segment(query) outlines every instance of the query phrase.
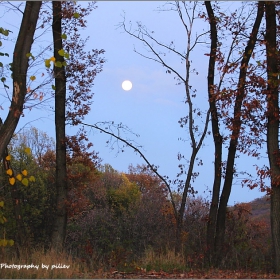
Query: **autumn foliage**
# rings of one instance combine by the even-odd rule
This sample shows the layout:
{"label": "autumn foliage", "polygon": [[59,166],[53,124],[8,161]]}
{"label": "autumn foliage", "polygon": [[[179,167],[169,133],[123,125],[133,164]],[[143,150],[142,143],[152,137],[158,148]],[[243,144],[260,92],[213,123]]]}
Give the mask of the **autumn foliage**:
{"label": "autumn foliage", "polygon": [[[28,1],[10,65],[13,85],[10,110],[0,132],[0,144],[3,171],[0,176],[0,235],[1,257],[15,256],[19,259],[25,249],[29,254],[30,248],[43,247],[45,251],[57,247],[86,269],[99,272],[103,275],[126,278],[126,274],[131,273],[150,278],[202,278],[217,277],[246,278],[249,271],[262,271],[262,277],[274,278],[270,271],[280,272],[279,220],[280,178],[279,131],[279,30],[280,22],[279,3],[270,1],[245,4],[229,14],[221,9],[220,4],[209,1],[169,3],[170,10],[176,11],[186,31],[186,49],[182,52],[177,51],[173,42],[165,44],[155,39],[154,34],[138,21],[136,33],[124,21],[120,25],[126,33],[143,43],[149,50],[149,55],[140,55],[158,63],[166,69],[166,73],[175,75],[178,85],[183,84],[187,115],[179,119],[179,125],[187,130],[190,158],[179,151],[178,160],[187,159],[187,164],[178,163],[179,171],[175,180],[159,174],[158,170],[132,142],[121,137],[121,131],[128,131],[125,125],[105,122],[107,129],[82,122],[90,110],[94,94],[92,89],[96,75],[102,71],[105,62],[103,49],[85,50],[88,38],[82,38],[80,30],[87,26],[86,18],[96,7],[93,1],[84,6],[71,2],[53,2],[53,15],[49,12],[47,3]],[[66,124],[74,126],[82,125],[100,130],[123,144],[137,152],[147,165],[128,166],[128,170],[120,172],[112,166],[102,161],[88,137],[85,128],[78,128],[76,135],[66,135]],[[56,149],[53,140],[45,133],[34,128],[13,134],[19,120],[32,98],[41,103],[47,95],[36,90],[46,86],[54,91],[50,95],[55,101]],[[195,180],[199,173],[195,169],[195,164],[204,165],[198,155],[207,136],[213,134],[214,152],[214,174],[212,198],[203,198],[196,195]],[[191,69],[193,49],[201,43],[211,46],[204,55],[209,59],[207,83],[208,88],[207,109],[203,112],[200,107],[195,107],[196,90],[190,78],[196,71]],[[245,174],[240,180],[243,187],[258,188],[267,195],[268,204],[258,201],[228,205],[234,178]],[[256,172],[255,176],[237,168],[236,157],[245,156],[260,159],[266,143],[270,167],[255,165]],[[35,32],[51,25],[53,33],[53,45],[37,56],[31,53]],[[185,71],[184,75],[169,65],[165,59],[167,53],[178,55]],[[35,90],[35,83],[40,83],[31,67],[41,59],[43,65],[42,84]],[[209,24],[209,30],[199,35],[194,35],[193,23],[197,20]],[[9,31],[0,26],[0,44],[9,35]],[[256,215],[256,205],[265,210],[265,214]],[[5,89],[9,89],[5,76],[0,77]],[[211,122],[212,131],[207,130]],[[9,54],[0,52],[1,57]],[[271,220],[267,219],[271,210]],[[116,128],[117,135],[111,129]]]}

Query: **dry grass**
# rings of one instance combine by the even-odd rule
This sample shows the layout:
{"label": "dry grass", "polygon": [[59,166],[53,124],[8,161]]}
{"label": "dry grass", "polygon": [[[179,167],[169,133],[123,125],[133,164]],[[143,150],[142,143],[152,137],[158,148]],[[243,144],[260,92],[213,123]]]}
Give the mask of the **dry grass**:
{"label": "dry grass", "polygon": [[150,270],[158,271],[162,271],[171,273],[174,272],[183,272],[187,271],[185,258],[181,255],[179,254],[175,254],[175,250],[167,250],[166,253],[158,253],[158,254],[154,251],[149,249],[145,251],[144,257],[140,260],[141,268],[146,270],[147,271],[152,271]]}

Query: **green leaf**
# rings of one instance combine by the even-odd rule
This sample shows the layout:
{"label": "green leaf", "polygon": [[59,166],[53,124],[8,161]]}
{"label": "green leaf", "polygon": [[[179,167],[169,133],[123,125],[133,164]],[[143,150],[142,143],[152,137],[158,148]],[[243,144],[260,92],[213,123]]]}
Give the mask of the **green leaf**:
{"label": "green leaf", "polygon": [[13,246],[14,244],[14,240],[10,239],[12,240],[8,240],[8,245]]}
{"label": "green leaf", "polygon": [[67,35],[66,34],[62,34],[61,37],[63,39],[67,39]]}
{"label": "green leaf", "polygon": [[62,63],[60,61],[56,61],[55,64],[55,66],[61,68],[62,67]]}
{"label": "green leaf", "polygon": [[64,56],[66,59],[69,59],[69,53],[65,53]]}
{"label": "green leaf", "polygon": [[30,176],[29,179],[30,182],[35,182],[35,177],[34,176]]}
{"label": "green leaf", "polygon": [[4,207],[4,201],[0,201],[0,207]]}
{"label": "green leaf", "polygon": [[0,67],[3,67],[3,63],[1,61],[0,63]]}
{"label": "green leaf", "polygon": [[75,12],[73,15],[73,17],[77,19],[78,18],[80,17],[79,13]]}
{"label": "green leaf", "polygon": [[9,30],[5,29],[4,30],[1,26],[0,28],[0,33],[4,35],[4,36],[8,36],[9,34]]}
{"label": "green leaf", "polygon": [[2,42],[0,40],[0,46],[2,46]]}
{"label": "green leaf", "polygon": [[62,64],[63,66],[67,66],[67,65],[66,61],[63,61]]}
{"label": "green leaf", "polygon": [[4,83],[6,80],[5,76],[4,78],[3,76],[1,79],[1,83],[2,81]]}
{"label": "green leaf", "polygon": [[26,178],[25,178],[21,181],[23,185],[27,187],[29,183],[28,179]]}
{"label": "green leaf", "polygon": [[57,88],[53,85],[52,84],[52,89],[55,90]]}
{"label": "green leaf", "polygon": [[61,50],[58,51],[58,53],[60,56],[64,56],[65,52],[62,48]]}
{"label": "green leaf", "polygon": [[27,53],[26,56],[27,58],[31,57],[34,61],[35,59],[35,58],[31,53]]}
{"label": "green leaf", "polygon": [[9,57],[9,54],[8,53],[4,53],[0,52],[0,56],[5,56]]}

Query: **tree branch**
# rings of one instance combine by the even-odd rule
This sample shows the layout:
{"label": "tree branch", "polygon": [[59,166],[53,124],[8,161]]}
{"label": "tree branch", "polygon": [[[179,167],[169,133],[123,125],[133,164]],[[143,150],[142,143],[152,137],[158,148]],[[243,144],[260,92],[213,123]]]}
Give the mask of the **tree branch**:
{"label": "tree branch", "polygon": [[177,212],[173,197],[171,188],[167,181],[163,176],[159,174],[156,167],[152,164],[150,162],[140,150],[136,147],[123,138],[119,135],[116,135],[112,132],[107,131],[107,130],[95,125],[88,124],[81,122],[82,125],[90,127],[98,130],[103,132],[124,143],[131,148],[140,155],[149,167],[163,183],[164,183],[168,190],[170,195],[173,208],[176,219],[177,217]]}

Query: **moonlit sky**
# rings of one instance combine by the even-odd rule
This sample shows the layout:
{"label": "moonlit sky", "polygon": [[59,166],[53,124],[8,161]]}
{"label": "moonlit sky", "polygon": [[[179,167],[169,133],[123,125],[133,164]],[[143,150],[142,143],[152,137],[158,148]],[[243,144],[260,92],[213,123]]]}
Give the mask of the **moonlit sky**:
{"label": "moonlit sky", "polygon": [[[178,51],[184,51],[186,40],[184,29],[176,12],[158,12],[157,8],[162,6],[165,2],[147,1],[100,1],[88,19],[88,27],[81,33],[86,36],[90,36],[88,43],[88,49],[104,49],[106,62],[102,72],[97,76],[92,90],[95,94],[90,114],[85,118],[85,122],[89,124],[104,121],[112,121],[126,125],[135,133],[140,134],[138,138],[132,135],[121,135],[135,140],[143,147],[142,151],[151,163],[159,166],[158,172],[162,175],[167,175],[171,179],[175,179],[179,171],[177,155],[179,151],[187,158],[190,153],[189,139],[186,133],[186,129],[180,127],[177,120],[187,115],[188,111],[184,99],[184,86],[175,84],[174,75],[166,74],[166,69],[155,62],[144,58],[134,52],[134,48],[145,55],[149,54],[141,43],[127,34],[122,29],[117,27],[123,20],[124,12],[127,24],[131,20],[133,31],[136,21],[141,21],[150,30],[154,31],[154,36],[163,42],[169,43],[173,40]],[[123,172],[127,171],[129,164],[135,165],[144,163],[141,157],[127,147],[123,153],[117,153],[117,145],[113,151],[105,145],[109,136],[88,129],[89,137],[104,164],[109,163],[113,168]],[[199,176],[193,184],[199,195],[210,198],[209,191],[212,187],[214,170],[214,150],[211,135],[206,138],[205,144],[198,154],[199,158],[203,159],[203,166],[195,166],[194,172],[200,172]],[[198,91],[194,104],[202,108],[207,108],[207,75],[208,57],[203,54],[207,52],[206,45],[197,47],[192,57],[193,65],[200,74],[191,77],[191,83]],[[34,126],[54,137],[54,115],[47,110],[32,110],[25,112],[25,117],[21,119],[17,131],[31,121]],[[236,202],[246,202],[265,195],[258,190],[251,190],[241,187],[238,177],[234,182],[229,204],[232,205]],[[254,172],[255,159],[242,156],[236,160],[238,170]],[[17,29],[20,23],[19,19],[18,25],[6,14],[2,19],[2,27]],[[181,73],[184,74],[184,67],[176,57],[171,57],[167,55],[168,62]],[[134,87],[129,91],[124,91],[121,86],[123,80],[130,80]],[[4,108],[0,116],[5,120],[9,104],[6,100],[0,103]],[[208,30],[208,24],[195,26],[198,32],[203,29]],[[68,126],[67,133],[73,135],[76,130]],[[228,7],[232,6],[234,2],[227,2]],[[263,164],[267,164],[267,159],[263,159]],[[179,142],[178,138],[187,139]],[[224,149],[224,155],[228,154]]]}

